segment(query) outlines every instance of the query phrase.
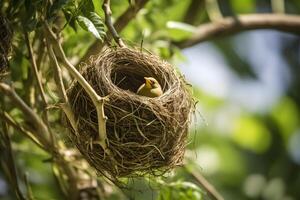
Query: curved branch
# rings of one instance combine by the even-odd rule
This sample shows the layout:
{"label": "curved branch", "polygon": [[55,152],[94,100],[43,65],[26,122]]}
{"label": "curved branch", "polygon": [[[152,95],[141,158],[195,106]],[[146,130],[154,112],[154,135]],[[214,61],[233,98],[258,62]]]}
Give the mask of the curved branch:
{"label": "curved branch", "polygon": [[218,20],[220,21],[203,24],[199,26],[192,37],[186,40],[174,43],[180,48],[184,48],[189,47],[201,42],[223,36],[229,35],[247,30],[264,29],[271,29],[278,30],[295,34],[300,35],[300,16],[296,15],[269,14],[250,14],[248,15],[242,15],[235,17],[228,17]]}

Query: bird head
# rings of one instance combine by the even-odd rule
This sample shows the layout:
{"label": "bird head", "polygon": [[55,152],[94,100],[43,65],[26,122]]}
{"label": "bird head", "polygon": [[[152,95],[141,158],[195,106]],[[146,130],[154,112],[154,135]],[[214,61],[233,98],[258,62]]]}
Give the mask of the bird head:
{"label": "bird head", "polygon": [[156,79],[152,77],[144,77],[145,81],[145,87],[150,89],[151,88],[159,88],[160,86],[160,85]]}

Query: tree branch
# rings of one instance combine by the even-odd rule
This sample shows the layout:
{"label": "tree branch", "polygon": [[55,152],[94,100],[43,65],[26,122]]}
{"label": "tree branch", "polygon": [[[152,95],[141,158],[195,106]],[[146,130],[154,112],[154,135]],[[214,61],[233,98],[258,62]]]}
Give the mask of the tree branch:
{"label": "tree branch", "polygon": [[[113,27],[115,27],[116,32],[120,33],[136,15],[140,9],[142,9],[146,4],[149,0],[139,0],[137,1],[136,1],[134,6],[130,5],[127,9],[123,14],[119,16],[113,25]],[[102,49],[104,45],[103,43],[98,40],[96,40],[88,49],[84,56],[82,58],[79,62],[79,63],[84,62],[92,55],[95,55],[99,53]],[[108,42],[109,41],[111,40],[111,36],[109,32],[106,33],[107,37]]]}
{"label": "tree branch", "polygon": [[221,19],[217,22],[213,22],[204,24],[199,26],[198,27],[194,35],[190,38],[186,40],[178,42],[173,43],[180,48],[184,48],[189,47],[201,42],[223,36],[229,35],[247,30],[264,29],[271,29],[283,31],[295,34],[300,34],[300,16],[296,15],[269,14],[251,14],[247,15],[241,15],[237,17],[228,17]]}
{"label": "tree branch", "polygon": [[120,47],[125,47],[125,45],[115,29],[112,23],[111,18],[112,13],[110,7],[110,0],[104,0],[103,3],[102,8],[105,14],[105,23],[108,29],[115,41],[119,46]]}
{"label": "tree branch", "polygon": [[56,51],[56,53],[61,60],[63,64],[67,69],[72,76],[74,77],[87,93],[88,95],[91,99],[97,111],[98,121],[98,127],[99,141],[96,143],[99,143],[103,149],[103,150],[108,152],[106,141],[107,138],[106,133],[106,117],[101,113],[103,109],[104,105],[104,101],[107,97],[102,97],[98,95],[94,89],[91,86],[77,70],[68,60],[63,50],[61,45],[53,32],[47,23],[45,23],[45,28],[50,41],[53,45]]}
{"label": "tree branch", "polygon": [[60,98],[63,102],[68,103],[68,99],[65,88],[63,81],[61,68],[60,67],[57,59],[55,55],[52,47],[46,37],[46,44],[50,59],[51,60],[53,61],[54,65],[54,78],[57,84],[58,92],[58,94]]}
{"label": "tree branch", "polygon": [[60,98],[60,100],[64,103],[60,105],[63,111],[66,115],[70,123],[76,134],[77,136],[77,126],[74,114],[69,103],[69,101],[66,92],[62,77],[61,69],[59,65],[58,61],[55,55],[52,47],[48,39],[46,37],[46,44],[50,60],[52,60],[55,66],[54,69],[54,77],[57,83],[58,90],[58,94]]}
{"label": "tree branch", "polygon": [[36,136],[39,140],[42,145],[47,149],[51,149],[52,145],[50,141],[50,137],[49,132],[46,126],[36,113],[20,98],[13,88],[8,85],[4,83],[0,83],[0,91],[1,91],[9,97],[11,101],[13,101],[16,106],[21,110],[26,117],[27,118],[32,122],[34,127],[36,131]]}

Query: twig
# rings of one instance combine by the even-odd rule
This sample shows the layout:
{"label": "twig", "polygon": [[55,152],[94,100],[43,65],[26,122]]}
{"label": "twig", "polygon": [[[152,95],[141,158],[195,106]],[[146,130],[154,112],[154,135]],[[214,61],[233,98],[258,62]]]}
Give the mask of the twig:
{"label": "twig", "polygon": [[[149,0],[138,0],[140,1],[136,1],[134,6],[132,6],[130,5],[125,12],[118,17],[113,26],[118,33],[120,33],[136,15],[140,9],[142,9],[146,4]],[[78,63],[84,62],[92,55],[98,54],[104,46],[105,45],[98,40],[96,40],[88,49],[84,56],[81,59]],[[109,41],[111,40],[111,36],[109,30],[106,34],[107,36],[107,40]]]}
{"label": "twig", "polygon": [[32,69],[33,67],[34,76],[37,82],[38,88],[38,90],[42,98],[43,114],[43,120],[48,129],[50,135],[51,141],[53,144],[53,146],[55,141],[54,139],[54,135],[51,129],[48,117],[47,102],[45,93],[43,88],[41,79],[39,75],[38,69],[32,46],[30,42],[28,32],[24,30],[25,40],[28,50],[30,58]]}
{"label": "twig", "polygon": [[110,7],[110,0],[104,0],[103,3],[102,8],[105,14],[105,23],[107,27],[115,41],[119,46],[120,47],[125,47],[125,45],[115,29],[112,23],[111,18],[112,13]]}
{"label": "twig", "polygon": [[53,49],[50,45],[48,40],[46,41],[47,45],[47,48],[50,58],[53,62],[54,64],[54,77],[58,87],[58,93],[60,98],[63,102],[67,103],[69,102],[68,99],[65,88],[63,81],[61,68],[60,67],[58,63],[57,59],[54,53]]}
{"label": "twig", "polygon": [[26,136],[34,142],[37,146],[46,151],[48,151],[48,149],[45,149],[41,143],[40,143],[39,139],[34,136],[31,132],[27,130],[21,125],[14,121],[10,115],[8,113],[4,112],[5,113],[0,112],[0,116],[7,124],[11,126],[18,131]]}
{"label": "twig", "polygon": [[52,47],[48,39],[46,37],[46,41],[47,49],[49,54],[50,60],[52,60],[54,64],[54,77],[57,83],[58,89],[58,93],[60,98],[63,103],[61,105],[62,110],[63,110],[67,117],[70,123],[76,134],[77,134],[77,126],[74,114],[71,109],[68,98],[66,92],[62,77],[61,69],[59,65],[58,61],[55,55]]}
{"label": "twig", "polygon": [[218,192],[214,187],[214,186],[209,183],[205,178],[204,176],[199,173],[195,172],[196,171],[189,170],[187,169],[188,172],[191,173],[191,174],[197,181],[205,190],[211,199],[216,200],[224,200],[224,199]]}
{"label": "twig", "polygon": [[46,126],[36,113],[20,98],[13,88],[8,85],[4,83],[0,83],[0,91],[1,91],[9,97],[11,101],[13,101],[16,106],[23,112],[24,116],[30,120],[33,124],[34,127],[36,131],[36,136],[39,140],[42,145],[47,149],[51,149],[52,146],[50,141],[49,132]]}
{"label": "twig", "polygon": [[32,66],[35,78],[38,84],[38,89],[40,93],[42,98],[43,105],[44,109],[47,105],[46,97],[42,84],[41,80],[39,76],[38,70],[36,62],[34,55],[32,46],[30,42],[28,33],[25,31],[24,31],[26,46],[27,44],[28,52],[30,57],[30,61]]}
{"label": "twig", "polygon": [[220,20],[224,17],[223,16],[221,11],[217,0],[206,0],[206,7],[207,13],[211,21],[215,22]]}
{"label": "twig", "polygon": [[283,31],[295,34],[300,34],[300,16],[296,15],[269,14],[250,14],[248,15],[241,15],[237,17],[227,17],[222,19],[217,22],[208,23],[198,26],[196,31],[194,35],[190,38],[186,40],[179,42],[175,42],[174,44],[181,48],[189,47],[201,42],[223,36],[229,35],[247,30],[262,29],[271,29]]}
{"label": "twig", "polygon": [[50,41],[55,49],[58,56],[62,61],[62,62],[69,72],[78,82],[83,88],[91,99],[97,111],[98,121],[98,127],[99,141],[96,143],[99,143],[104,150],[105,151],[107,150],[107,146],[106,141],[107,138],[106,133],[106,118],[104,114],[102,112],[104,109],[104,101],[107,97],[102,97],[97,94],[96,92],[76,69],[68,60],[63,50],[61,45],[47,23],[45,23],[45,27],[49,37]]}

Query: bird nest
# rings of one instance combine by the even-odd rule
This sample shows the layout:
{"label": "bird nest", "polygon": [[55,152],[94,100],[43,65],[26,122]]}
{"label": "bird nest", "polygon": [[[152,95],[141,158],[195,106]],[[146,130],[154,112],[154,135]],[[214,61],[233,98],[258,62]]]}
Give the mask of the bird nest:
{"label": "bird nest", "polygon": [[[76,118],[78,129],[78,137],[70,127],[73,133],[71,138],[86,159],[97,171],[110,178],[140,176],[147,174],[159,175],[177,166],[182,164],[184,154],[187,141],[187,137],[190,115],[194,110],[194,102],[187,85],[182,76],[178,75],[173,67],[152,54],[127,48],[106,49],[98,58],[91,58],[90,62],[83,67],[81,74],[99,95],[108,97],[104,104],[104,108],[106,117],[107,143],[110,155],[106,154],[100,145],[96,143],[98,136],[98,129],[97,112],[90,98],[78,82],[73,83],[68,91],[68,95],[72,109]],[[136,92],[140,85],[144,84],[144,77],[153,77],[162,85],[163,93],[161,96],[153,98],[137,95]]]}

